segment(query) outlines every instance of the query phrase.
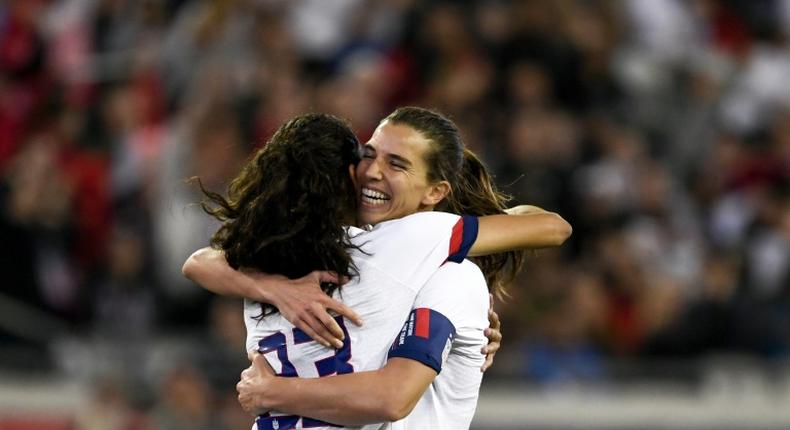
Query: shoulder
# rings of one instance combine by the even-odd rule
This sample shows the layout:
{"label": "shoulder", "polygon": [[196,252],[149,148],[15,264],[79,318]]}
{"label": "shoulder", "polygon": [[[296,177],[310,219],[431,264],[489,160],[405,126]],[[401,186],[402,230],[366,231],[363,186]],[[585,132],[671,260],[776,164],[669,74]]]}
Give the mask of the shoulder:
{"label": "shoulder", "polygon": [[487,293],[487,286],[485,277],[481,270],[477,265],[464,258],[460,263],[448,262],[442,265],[428,282],[435,283],[451,283],[466,292],[475,292],[479,293],[483,291]]}
{"label": "shoulder", "polygon": [[397,219],[382,222],[367,230],[349,229],[350,236],[355,244],[365,244],[365,251],[372,252],[395,248],[406,250],[415,247],[432,247],[451,240],[459,222],[462,222],[462,217],[452,214],[440,212],[420,212]]}
{"label": "shoulder", "polygon": [[445,313],[473,315],[487,314],[488,304],[488,287],[484,275],[478,266],[467,259],[459,263],[448,262],[442,265],[433,275],[420,293],[417,300],[420,306],[429,307],[439,310]]}
{"label": "shoulder", "polygon": [[413,214],[394,220],[386,221],[378,224],[367,233],[366,237],[371,238],[387,236],[388,240],[394,237],[398,241],[409,243],[414,241],[429,242],[447,240],[456,247],[451,249],[451,254],[460,253],[456,260],[464,258],[468,249],[477,238],[478,228],[478,218],[473,216],[462,216],[445,212],[427,211]]}
{"label": "shoulder", "polygon": [[443,212],[433,211],[426,211],[424,212],[419,212],[397,219],[382,222],[376,225],[372,230],[372,232],[387,230],[403,229],[416,227],[425,229],[435,226],[454,226],[462,217],[458,215]]}
{"label": "shoulder", "polygon": [[468,259],[464,259],[459,263],[448,263],[443,265],[437,272],[436,277],[441,278],[462,278],[467,280],[469,285],[482,283],[485,286],[485,278],[480,268]]}

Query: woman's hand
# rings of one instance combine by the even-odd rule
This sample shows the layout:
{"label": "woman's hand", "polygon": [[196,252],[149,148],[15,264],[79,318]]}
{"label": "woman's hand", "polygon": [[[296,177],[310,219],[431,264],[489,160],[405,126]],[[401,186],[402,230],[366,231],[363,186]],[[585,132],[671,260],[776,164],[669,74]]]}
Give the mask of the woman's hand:
{"label": "woman's hand", "polygon": [[485,372],[493,363],[494,357],[499,348],[502,338],[500,318],[493,308],[493,295],[489,295],[490,301],[490,305],[488,313],[489,322],[490,326],[483,332],[489,340],[489,342],[486,346],[482,348],[481,352],[486,355],[486,360],[481,368],[481,372]]}
{"label": "woman's hand", "polygon": [[272,386],[277,381],[273,371],[261,354],[253,353],[250,358],[252,362],[250,366],[241,373],[240,380],[236,386],[238,394],[238,400],[243,410],[255,416],[261,415],[268,412],[267,401],[267,396],[275,391]]}
{"label": "woman's hand", "polygon": [[331,272],[319,271],[314,271],[301,278],[292,280],[280,275],[271,275],[254,272],[247,273],[257,281],[274,284],[267,289],[270,303],[277,307],[280,313],[290,322],[303,331],[314,340],[325,346],[330,347],[342,348],[345,335],[341,328],[329,312],[330,310],[348,319],[358,326],[363,324],[361,318],[352,309],[340,302],[328,296],[320,288],[321,282],[341,283],[337,275]]}
{"label": "woman's hand", "polygon": [[328,347],[335,346],[342,348],[344,333],[328,310],[332,310],[358,325],[362,323],[360,317],[352,310],[343,304],[327,296],[320,288],[321,282],[342,283],[338,276],[329,272],[315,271],[301,278],[292,280],[280,275],[271,275],[252,270],[235,270],[229,266],[221,250],[205,247],[194,252],[183,265],[182,272],[186,277],[206,289],[217,294],[240,297],[276,306],[286,319],[304,332],[314,340]]}

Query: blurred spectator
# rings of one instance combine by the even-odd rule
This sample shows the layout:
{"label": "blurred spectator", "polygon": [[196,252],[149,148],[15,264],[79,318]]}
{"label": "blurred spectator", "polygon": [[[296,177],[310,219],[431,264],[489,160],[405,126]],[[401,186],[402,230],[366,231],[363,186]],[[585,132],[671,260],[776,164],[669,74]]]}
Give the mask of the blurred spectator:
{"label": "blurred spectator", "polygon": [[604,333],[607,315],[607,301],[600,279],[593,273],[578,273],[568,276],[561,276],[553,282],[549,279],[541,279],[552,287],[530,298],[545,308],[530,325],[535,326],[538,332],[526,343],[525,354],[525,373],[530,380],[550,386],[559,386],[571,384],[599,384],[606,381],[607,372],[602,349],[594,342]]}
{"label": "blurred spectator", "polygon": [[185,430],[189,429],[206,430],[218,430],[223,429],[218,416],[212,411],[216,410],[214,395],[204,377],[190,365],[179,365],[166,374],[161,381],[158,392],[159,401],[152,413],[153,428],[161,430]]}
{"label": "blurred spectator", "polygon": [[154,291],[151,285],[152,280],[144,277],[145,258],[142,239],[132,231],[117,227],[108,248],[108,272],[105,279],[99,281],[96,293],[95,316],[93,323],[99,335],[109,338],[125,338],[126,342],[142,340],[151,335],[155,317],[155,302]]}
{"label": "blurred spectator", "polygon": [[[197,175],[209,190],[223,190],[240,165],[286,119],[312,110],[347,117],[364,141],[382,116],[398,105],[415,104],[441,109],[460,125],[465,141],[488,161],[500,185],[520,203],[536,204],[561,213],[574,225],[574,237],[562,250],[537,254],[513,286],[513,300],[502,309],[505,331],[503,362],[492,374],[510,369],[537,383],[604,382],[614,374],[607,360],[639,361],[659,357],[696,357],[711,353],[743,352],[763,358],[786,358],[790,352],[790,94],[784,78],[790,75],[790,1],[694,0],[445,1],[385,0],[300,1],[266,0],[13,0],[0,4],[0,219],[2,294],[25,318],[0,315],[0,344],[37,343],[36,354],[49,349],[51,338],[37,325],[19,328],[19,321],[39,320],[37,311],[116,352],[75,367],[87,370],[116,366],[150,383],[157,340],[168,334],[189,345],[191,368],[181,367],[164,379],[158,400],[150,399],[154,423],[164,428],[234,426],[244,421],[227,390],[245,363],[241,322],[235,302],[215,299],[180,276],[179,268],[191,251],[206,244],[217,226],[195,205],[201,194],[184,180]],[[126,417],[123,388],[109,387],[107,409]],[[222,415],[206,416],[206,408],[220,408]],[[95,418],[105,423],[123,418]]]}
{"label": "blurred spectator", "polygon": [[128,397],[128,392],[119,380],[112,378],[105,378],[94,385],[94,391],[86,410],[78,415],[75,425],[75,430],[108,430],[112,429],[123,430],[146,430],[151,428],[150,424],[144,414],[134,408],[131,401]]}
{"label": "blurred spectator", "polygon": [[241,300],[216,297],[211,302],[209,319],[208,336],[196,349],[192,355],[194,362],[208,378],[212,386],[217,392],[234,391],[233,389],[238,381],[241,370],[249,366],[250,360],[245,352],[246,338],[246,329],[241,315],[239,311],[242,307]]}

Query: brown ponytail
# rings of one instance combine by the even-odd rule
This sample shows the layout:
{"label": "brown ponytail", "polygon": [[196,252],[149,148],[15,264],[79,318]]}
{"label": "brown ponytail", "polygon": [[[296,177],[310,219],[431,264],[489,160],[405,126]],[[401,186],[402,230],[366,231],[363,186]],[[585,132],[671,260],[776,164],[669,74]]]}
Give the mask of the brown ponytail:
{"label": "brown ponytail", "polygon": [[[465,148],[463,153],[464,161],[456,183],[451,193],[437,209],[458,214],[481,216],[499,214],[504,214],[505,203],[510,200],[509,196],[497,190],[486,167],[473,151]],[[473,258],[475,262],[479,266],[485,275],[491,292],[501,299],[507,296],[505,288],[506,284],[512,281],[522,266],[526,254],[525,250],[508,252]]]}

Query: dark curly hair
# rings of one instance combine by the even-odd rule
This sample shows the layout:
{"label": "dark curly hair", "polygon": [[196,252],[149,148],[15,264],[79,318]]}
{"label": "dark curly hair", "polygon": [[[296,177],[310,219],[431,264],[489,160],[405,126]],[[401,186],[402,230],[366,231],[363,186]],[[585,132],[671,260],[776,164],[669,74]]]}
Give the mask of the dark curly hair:
{"label": "dark curly hair", "polygon": [[[357,273],[348,251],[354,247],[348,240],[344,226],[354,224],[357,200],[348,167],[360,161],[359,142],[345,122],[331,115],[309,114],[294,118],[279,128],[266,145],[255,154],[229,186],[227,198],[207,190],[199,183],[206,198],[202,203],[203,209],[223,223],[211,240],[212,247],[223,250],[229,265],[235,269],[249,268],[268,273],[278,273],[293,279],[303,276],[314,270],[329,270],[345,277],[354,277]],[[272,305],[261,303],[263,317],[278,310]],[[321,288],[329,295],[336,289],[337,285],[325,283]]]}

